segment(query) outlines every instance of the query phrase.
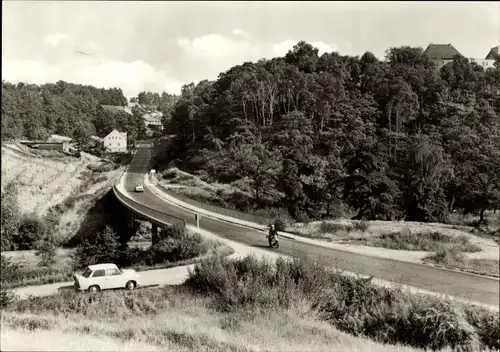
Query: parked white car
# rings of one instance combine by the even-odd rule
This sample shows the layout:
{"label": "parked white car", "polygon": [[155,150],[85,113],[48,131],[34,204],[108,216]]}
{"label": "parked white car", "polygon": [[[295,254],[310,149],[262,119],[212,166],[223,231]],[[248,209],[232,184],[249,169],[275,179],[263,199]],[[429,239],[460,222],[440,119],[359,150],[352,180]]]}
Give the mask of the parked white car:
{"label": "parked white car", "polygon": [[125,288],[129,290],[133,290],[140,285],[140,276],[134,269],[124,269],[120,270],[115,264],[107,263],[103,264],[89,265],[81,275],[76,273],[73,275],[75,288],[81,291],[87,290],[92,293],[107,289]]}
{"label": "parked white car", "polygon": [[135,190],[135,192],[144,192],[144,189],[142,185],[136,185]]}

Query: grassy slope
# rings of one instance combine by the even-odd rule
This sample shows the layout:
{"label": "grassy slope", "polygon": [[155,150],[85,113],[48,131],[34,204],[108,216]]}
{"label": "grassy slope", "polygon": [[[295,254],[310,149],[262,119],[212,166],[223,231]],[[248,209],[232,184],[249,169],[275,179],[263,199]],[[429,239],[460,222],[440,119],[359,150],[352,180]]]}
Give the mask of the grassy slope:
{"label": "grassy slope", "polygon": [[[2,312],[1,319],[2,324],[1,343],[2,349],[17,350],[54,350],[92,350],[96,351],[111,350],[164,350],[187,351],[215,350],[220,351],[357,351],[361,350],[376,351],[417,351],[417,349],[400,346],[382,345],[361,337],[354,337],[339,331],[327,323],[321,321],[313,314],[297,307],[286,310],[260,310],[223,313],[214,308],[214,302],[211,298],[194,295],[181,288],[168,287],[160,289],[152,289],[133,292],[103,293],[98,300],[89,301],[80,313],[73,312],[66,315],[55,315],[53,311],[30,307],[35,313]],[[127,303],[127,297],[136,296],[134,307]],[[53,309],[57,312],[59,303]],[[59,298],[67,301],[70,297]]]}
{"label": "grassy slope", "polygon": [[98,198],[102,196],[119,178],[124,170],[121,168],[112,171],[92,174],[86,166],[102,164],[99,159],[84,153],[81,158],[64,156],[60,157],[45,157],[38,155],[21,145],[2,145],[2,188],[10,181],[16,182],[18,186],[20,211],[24,213],[34,212],[41,216],[46,215],[49,209],[73,197],[74,203],[69,207],[64,207],[56,231],[53,235],[56,239],[61,240],[74,234],[83,220],[86,212]]}

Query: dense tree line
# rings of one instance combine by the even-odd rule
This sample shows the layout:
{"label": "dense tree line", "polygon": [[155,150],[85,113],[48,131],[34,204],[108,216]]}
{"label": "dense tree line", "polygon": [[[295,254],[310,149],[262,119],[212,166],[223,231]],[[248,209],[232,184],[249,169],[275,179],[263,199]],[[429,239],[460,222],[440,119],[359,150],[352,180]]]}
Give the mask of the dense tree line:
{"label": "dense tree line", "polygon": [[59,81],[54,84],[37,85],[20,83],[16,85],[2,81],[2,140],[10,140],[24,138],[35,140],[46,139],[52,134],[57,134],[71,137],[80,142],[85,143],[90,135],[105,136],[115,128],[123,132],[128,132],[131,137],[138,137],[145,128],[142,119],[135,115],[131,115],[123,111],[115,113],[105,111],[101,105],[125,106],[128,102],[120,88],[102,89]]}
{"label": "dense tree line", "polygon": [[356,210],[358,219],[403,219],[419,221],[444,221],[448,212],[456,209],[483,214],[486,209],[498,207],[500,200],[500,70],[483,68],[458,57],[438,71],[420,48],[402,47],[388,49],[384,60],[378,60],[370,51],[359,57],[342,56],[336,53],[318,54],[318,50],[305,42],[301,42],[283,57],[238,65],[219,75],[217,80],[185,85],[173,109],[169,129],[178,135],[184,167],[190,167],[207,179],[228,182],[247,180],[254,193],[254,207],[285,207],[295,219],[329,217],[342,204]]}

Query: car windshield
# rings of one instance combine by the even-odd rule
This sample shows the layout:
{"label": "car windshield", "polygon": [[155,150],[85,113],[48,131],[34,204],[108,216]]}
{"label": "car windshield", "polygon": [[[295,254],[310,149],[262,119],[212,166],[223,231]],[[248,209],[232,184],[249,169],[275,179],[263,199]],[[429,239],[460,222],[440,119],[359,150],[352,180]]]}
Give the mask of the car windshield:
{"label": "car windshield", "polygon": [[92,271],[90,268],[85,268],[87,269],[83,272],[82,276],[86,278],[87,278],[91,275]]}

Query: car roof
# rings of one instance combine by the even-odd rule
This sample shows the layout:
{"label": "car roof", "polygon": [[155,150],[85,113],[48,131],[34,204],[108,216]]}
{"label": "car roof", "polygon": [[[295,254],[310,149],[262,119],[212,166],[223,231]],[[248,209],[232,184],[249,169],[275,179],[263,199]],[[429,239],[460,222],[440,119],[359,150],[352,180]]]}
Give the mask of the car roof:
{"label": "car roof", "polygon": [[97,270],[106,269],[117,268],[116,264],[110,263],[104,263],[102,264],[89,265],[88,267],[93,271]]}

